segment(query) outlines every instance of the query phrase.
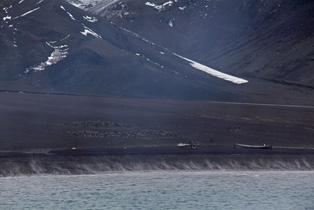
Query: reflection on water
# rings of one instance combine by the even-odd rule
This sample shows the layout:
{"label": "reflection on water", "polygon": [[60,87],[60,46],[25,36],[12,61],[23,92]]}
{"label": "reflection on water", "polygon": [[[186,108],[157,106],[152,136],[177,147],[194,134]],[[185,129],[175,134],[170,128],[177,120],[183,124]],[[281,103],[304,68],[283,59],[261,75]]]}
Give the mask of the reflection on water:
{"label": "reflection on water", "polygon": [[236,171],[211,170],[213,171],[171,171],[127,172],[109,172],[91,175],[58,175],[7,177],[0,178],[1,191],[0,202],[0,209],[314,209],[314,172],[308,171]]}

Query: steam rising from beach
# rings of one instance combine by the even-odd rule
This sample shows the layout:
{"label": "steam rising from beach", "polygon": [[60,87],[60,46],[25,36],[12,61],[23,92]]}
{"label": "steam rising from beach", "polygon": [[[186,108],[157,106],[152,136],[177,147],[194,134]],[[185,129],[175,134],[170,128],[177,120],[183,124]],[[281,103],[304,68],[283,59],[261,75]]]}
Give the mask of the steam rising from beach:
{"label": "steam rising from beach", "polygon": [[312,157],[303,157],[291,156],[273,157],[257,156],[247,157],[232,155],[213,156],[191,156],[187,157],[167,156],[139,156],[133,157],[129,156],[121,157],[64,157],[56,159],[43,158],[21,159],[16,158],[8,160],[4,159],[0,160],[0,176],[40,175],[50,174],[55,175],[89,174],[93,174],[116,171],[141,171],[176,170],[198,171],[211,170],[314,170],[314,162]]}

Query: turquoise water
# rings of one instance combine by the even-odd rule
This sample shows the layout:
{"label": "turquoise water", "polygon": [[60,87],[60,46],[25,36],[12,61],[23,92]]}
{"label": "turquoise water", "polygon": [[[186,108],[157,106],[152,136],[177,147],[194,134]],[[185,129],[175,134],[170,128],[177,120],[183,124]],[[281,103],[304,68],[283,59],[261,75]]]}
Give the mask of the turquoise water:
{"label": "turquoise water", "polygon": [[220,171],[170,171],[114,172],[90,175],[58,175],[6,177],[0,178],[1,195],[0,200],[0,210],[13,209],[98,209],[286,209],[314,209],[314,171]]}

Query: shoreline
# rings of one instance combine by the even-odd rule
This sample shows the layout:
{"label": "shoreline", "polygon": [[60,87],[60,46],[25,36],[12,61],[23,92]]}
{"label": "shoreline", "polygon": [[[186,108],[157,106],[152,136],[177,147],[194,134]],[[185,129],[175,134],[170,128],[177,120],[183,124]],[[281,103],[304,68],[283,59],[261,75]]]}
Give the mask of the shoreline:
{"label": "shoreline", "polygon": [[276,154],[277,155],[261,154],[192,154],[194,155],[187,154],[185,155],[134,155],[112,156],[49,156],[14,157],[8,158],[0,158],[0,177],[18,176],[49,175],[72,175],[95,174],[111,172],[125,172],[136,171],[140,172],[151,171],[314,171],[314,155]]}
{"label": "shoreline", "polygon": [[314,149],[275,149],[270,150],[244,149],[235,149],[230,146],[219,145],[205,148],[191,149],[180,149],[172,146],[164,147],[116,148],[73,149],[55,150],[43,153],[28,153],[4,152],[0,153],[0,177],[18,176],[49,175],[71,175],[96,174],[109,172],[148,171],[162,171],[166,170],[179,171],[208,171],[212,170],[233,171],[252,171],[256,170],[277,171],[314,171]]}
{"label": "shoreline", "polygon": [[66,157],[85,156],[137,156],[141,155],[146,156],[172,155],[174,156],[197,155],[296,155],[300,156],[305,155],[314,155],[314,148],[285,147],[276,147],[276,146],[271,149],[266,149],[234,148],[233,146],[225,145],[214,145],[198,146],[195,148],[179,148],[175,146],[144,146],[104,148],[103,147],[93,148],[83,148],[61,149],[46,150],[41,152],[22,152],[12,151],[0,152],[0,159],[7,158],[23,157],[27,158],[38,157],[51,157],[62,156]]}

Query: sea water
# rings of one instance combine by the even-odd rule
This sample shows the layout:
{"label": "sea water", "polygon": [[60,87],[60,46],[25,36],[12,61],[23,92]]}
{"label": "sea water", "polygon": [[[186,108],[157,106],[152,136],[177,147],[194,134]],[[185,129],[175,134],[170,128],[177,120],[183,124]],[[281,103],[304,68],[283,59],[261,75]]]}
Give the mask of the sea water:
{"label": "sea water", "polygon": [[4,177],[0,178],[0,210],[19,209],[43,209],[47,210],[62,209],[144,209],[266,209],[314,209],[314,171],[227,171],[223,170],[193,171],[141,171],[109,172],[90,175],[41,175]]}

